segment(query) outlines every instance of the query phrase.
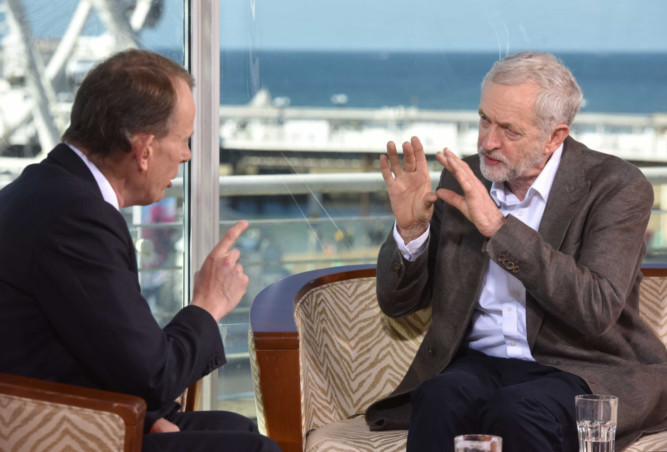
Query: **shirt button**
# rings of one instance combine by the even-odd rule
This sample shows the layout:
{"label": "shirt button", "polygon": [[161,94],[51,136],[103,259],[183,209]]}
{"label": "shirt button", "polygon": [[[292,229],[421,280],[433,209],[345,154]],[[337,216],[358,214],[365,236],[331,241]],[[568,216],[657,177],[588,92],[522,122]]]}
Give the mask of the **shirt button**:
{"label": "shirt button", "polygon": [[511,341],[510,344],[512,346],[516,346],[516,342],[515,341]]}
{"label": "shirt button", "polygon": [[508,307],[507,310],[508,312],[512,312],[512,307]]}

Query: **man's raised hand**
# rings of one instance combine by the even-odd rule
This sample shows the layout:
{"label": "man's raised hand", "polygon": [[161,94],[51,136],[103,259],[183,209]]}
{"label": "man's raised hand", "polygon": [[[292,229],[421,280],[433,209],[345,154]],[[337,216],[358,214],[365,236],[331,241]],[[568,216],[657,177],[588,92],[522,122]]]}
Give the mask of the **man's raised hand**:
{"label": "man's raised hand", "polygon": [[401,165],[395,143],[390,141],[387,145],[387,155],[382,155],[380,159],[380,165],[383,177],[386,183],[392,209],[396,219],[397,229],[406,244],[422,235],[427,229],[433,213],[433,203],[437,200],[437,196],[432,190],[431,182],[423,147],[418,137],[412,137],[411,141],[403,143],[404,169]]}
{"label": "man's raised hand", "polygon": [[243,267],[237,263],[241,253],[236,249],[231,249],[237,239],[248,226],[247,221],[241,220],[229,229],[207,257],[200,270],[195,276],[192,304],[207,310],[217,322],[236,307],[245,293],[250,279],[243,273]]}
{"label": "man's raised hand", "polygon": [[444,189],[439,189],[436,196],[456,208],[470,221],[474,224],[481,234],[488,238],[492,236],[503,224],[506,220],[490,196],[486,188],[476,176],[468,165],[445,147],[442,153],[437,153],[436,158],[457,180],[463,191],[464,195],[462,196],[450,190]]}

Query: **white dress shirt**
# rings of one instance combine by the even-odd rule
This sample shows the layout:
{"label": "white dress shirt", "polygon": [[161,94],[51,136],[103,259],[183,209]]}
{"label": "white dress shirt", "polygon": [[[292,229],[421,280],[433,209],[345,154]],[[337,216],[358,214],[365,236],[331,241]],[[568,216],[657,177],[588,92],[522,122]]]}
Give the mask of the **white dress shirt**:
{"label": "white dress shirt", "polygon": [[87,156],[74,146],[68,143],[66,143],[83,161],[92,173],[103,196],[104,200],[116,208],[116,210],[120,210],[118,198],[110,183],[97,167],[87,157]]}
{"label": "white dress shirt", "polygon": [[[493,259],[489,259],[489,264],[484,277],[481,293],[473,314],[469,330],[464,340],[468,347],[481,351],[490,356],[528,360],[534,361],[527,342],[525,298],[525,289],[520,281],[498,265]],[[538,230],[553,182],[561,159],[562,144],[552,155],[542,171],[529,189],[525,198],[522,202],[502,183],[492,183],[490,194],[504,216],[512,215],[533,229]],[[405,260],[414,261],[425,249],[430,229],[417,239],[405,244],[399,234],[395,224],[393,235]]]}

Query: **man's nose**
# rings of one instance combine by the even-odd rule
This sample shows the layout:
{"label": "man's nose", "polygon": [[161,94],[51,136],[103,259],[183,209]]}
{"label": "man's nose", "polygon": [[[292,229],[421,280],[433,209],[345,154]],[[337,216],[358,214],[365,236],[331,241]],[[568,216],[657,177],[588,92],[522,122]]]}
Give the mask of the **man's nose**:
{"label": "man's nose", "polygon": [[499,148],[501,145],[500,134],[501,132],[499,127],[493,124],[488,130],[486,134],[481,141],[481,145],[484,149],[489,151],[495,149]]}

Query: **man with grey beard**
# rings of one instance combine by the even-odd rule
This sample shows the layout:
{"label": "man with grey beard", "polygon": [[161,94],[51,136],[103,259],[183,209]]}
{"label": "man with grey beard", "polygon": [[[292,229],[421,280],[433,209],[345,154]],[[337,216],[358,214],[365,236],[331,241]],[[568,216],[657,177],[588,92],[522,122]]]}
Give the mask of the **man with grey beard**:
{"label": "man with grey beard", "polygon": [[495,434],[503,437],[503,451],[578,451],[574,396],[587,393],[615,394],[620,398],[616,443],[620,451],[641,435],[667,429],[667,350],[638,314],[640,270],[645,250],[644,237],[653,202],[653,188],[639,170],[623,160],[591,150],[569,137],[569,128],[579,108],[583,96],[571,72],[549,53],[520,53],[497,61],[483,80],[479,114],[478,154],[462,160],[446,148],[435,157],[444,166],[437,191],[433,192],[423,148],[417,136],[403,144],[403,167],[394,142],[389,142],[380,163],[396,222],[393,230],[379,252],[377,267],[377,294],[380,307],[388,316],[401,317],[431,305],[433,322],[402,382],[390,396],[369,406],[365,419],[372,430],[408,429],[407,451],[454,451],[454,436],[469,433]]}

